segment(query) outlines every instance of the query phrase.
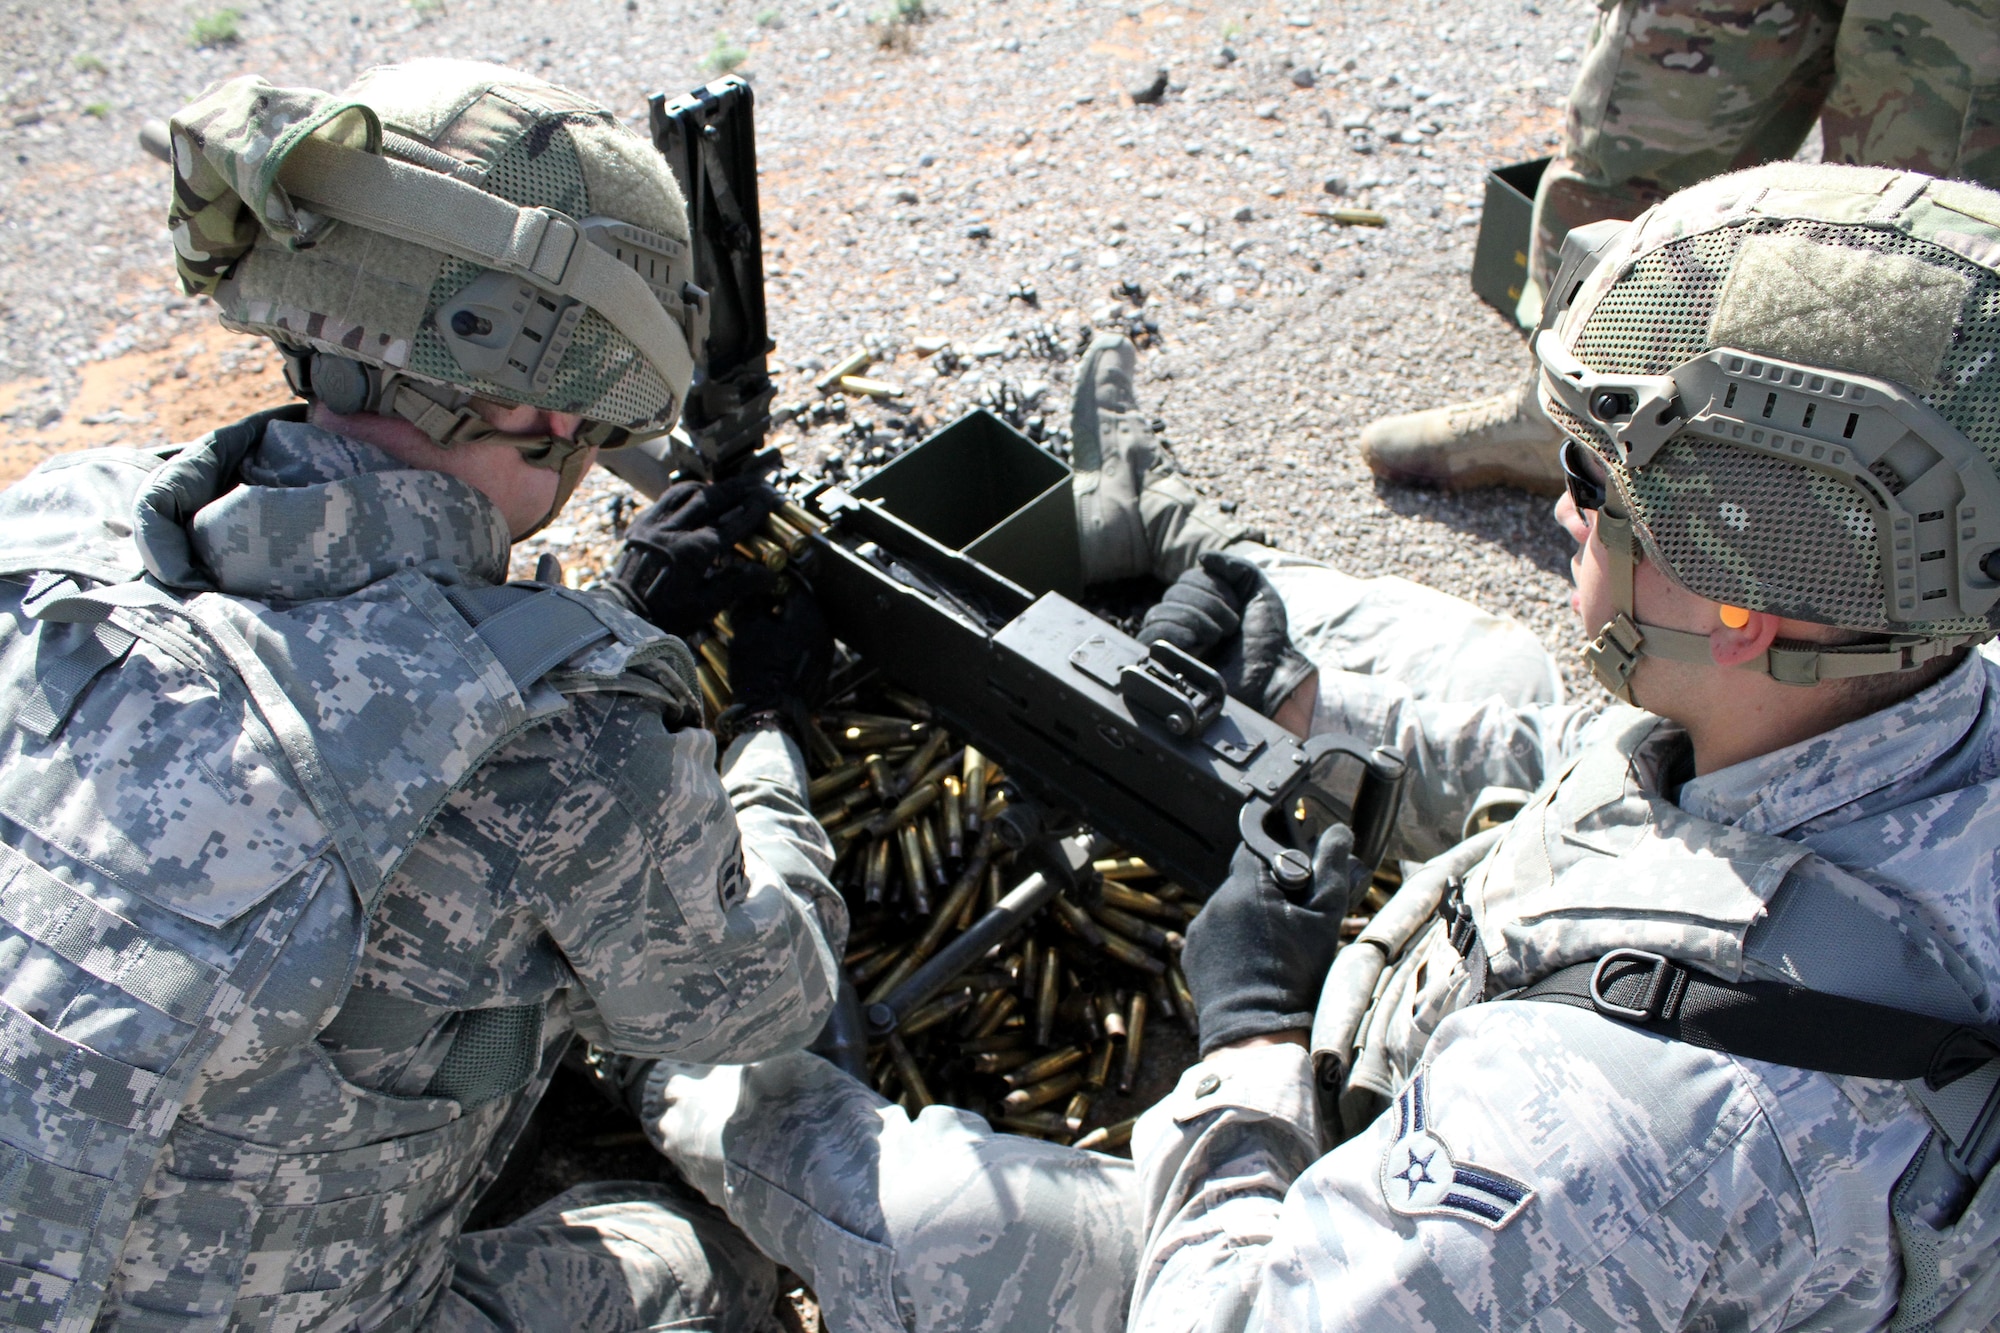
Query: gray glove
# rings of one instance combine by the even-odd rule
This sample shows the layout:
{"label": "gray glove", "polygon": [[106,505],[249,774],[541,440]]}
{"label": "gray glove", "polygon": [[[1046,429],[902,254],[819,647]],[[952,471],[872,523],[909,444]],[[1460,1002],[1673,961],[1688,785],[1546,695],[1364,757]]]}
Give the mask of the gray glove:
{"label": "gray glove", "polygon": [[1314,667],[1290,640],[1287,613],[1274,586],[1252,562],[1224,551],[1203,554],[1199,564],[1183,573],[1144,618],[1137,637],[1146,644],[1165,641],[1210,663],[1220,671],[1230,695],[1270,717]]}

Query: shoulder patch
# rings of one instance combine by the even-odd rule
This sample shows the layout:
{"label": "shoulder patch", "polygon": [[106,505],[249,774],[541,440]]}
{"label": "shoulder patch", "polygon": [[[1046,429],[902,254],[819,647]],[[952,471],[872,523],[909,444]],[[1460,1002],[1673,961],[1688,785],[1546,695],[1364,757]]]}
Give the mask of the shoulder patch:
{"label": "shoulder patch", "polygon": [[1536,1191],[1503,1173],[1455,1159],[1447,1143],[1428,1126],[1427,1072],[1421,1070],[1399,1094],[1393,1114],[1398,1117],[1398,1137],[1386,1151],[1379,1173],[1384,1200],[1392,1211],[1409,1216],[1436,1215],[1458,1217],[1499,1231],[1516,1218],[1533,1198]]}

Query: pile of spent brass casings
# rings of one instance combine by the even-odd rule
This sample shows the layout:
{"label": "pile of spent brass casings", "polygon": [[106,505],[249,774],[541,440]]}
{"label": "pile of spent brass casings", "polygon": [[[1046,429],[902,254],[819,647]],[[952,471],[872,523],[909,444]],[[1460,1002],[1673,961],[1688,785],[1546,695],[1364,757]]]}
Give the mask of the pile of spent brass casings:
{"label": "pile of spent brass casings", "polygon": [[[1184,929],[1199,903],[1136,858],[1106,855],[1094,863],[1098,885],[1086,895],[1057,894],[867,1046],[869,1082],[912,1113],[940,1101],[985,1115],[996,1128],[1106,1150],[1124,1147],[1132,1120],[1092,1115],[1100,1101],[1125,1106],[1137,1088],[1171,1083],[1192,1054],[1187,1041],[1148,1042],[1149,1024],[1178,1019],[1192,1036],[1193,1007],[1177,962]],[[851,929],[843,966],[865,1009],[880,1002],[987,913],[1030,873],[996,837],[992,820],[1007,806],[1003,772],[937,722],[924,701],[876,684],[818,713],[810,740],[810,800],[836,851],[833,877],[850,907]],[[1148,1069],[1145,1059],[1156,1049],[1173,1069]]]}
{"label": "pile of spent brass casings", "polygon": [[[893,1031],[868,1046],[870,1083],[913,1113],[937,1101],[975,1111],[1000,1129],[1098,1148],[1118,1148],[1130,1138],[1130,1119],[1107,1123],[1093,1112],[1099,1102],[1132,1094],[1145,1080],[1148,1024],[1171,1018],[1192,1025],[1192,1006],[1178,964],[1181,934],[1199,904],[1133,857],[1104,856],[1093,864],[1101,884],[1074,898],[1061,892],[901,1019]],[[877,686],[877,705],[823,713],[820,726],[839,758],[812,778],[811,800],[836,849],[835,880],[850,905],[853,923],[844,964],[865,1008],[879,1004],[1028,876],[994,835],[991,820],[1006,806],[1000,769],[933,720],[921,700]]]}
{"label": "pile of spent brass casings", "polygon": [[[1193,1034],[1193,1005],[1178,963],[1183,931],[1200,904],[1138,859],[1105,851],[1094,864],[1093,886],[1075,898],[1059,892],[899,1019],[894,1031],[867,1043],[868,1081],[913,1113],[939,1101],[983,1114],[996,1128],[1104,1150],[1124,1147],[1132,1121],[1092,1114],[1103,1103],[1128,1108],[1136,1091],[1163,1092],[1192,1058],[1190,1039],[1156,1041],[1161,1021],[1177,1021]],[[925,701],[875,681],[865,681],[823,707],[806,736],[812,808],[836,850],[833,878],[849,905],[851,928],[844,965],[864,1008],[879,1003],[986,914],[1030,874],[996,837],[992,821],[1008,803],[1000,767],[945,729]],[[737,550],[780,574],[802,552],[818,521],[788,503]],[[711,721],[730,705],[730,619],[725,612],[694,642],[702,697]]]}

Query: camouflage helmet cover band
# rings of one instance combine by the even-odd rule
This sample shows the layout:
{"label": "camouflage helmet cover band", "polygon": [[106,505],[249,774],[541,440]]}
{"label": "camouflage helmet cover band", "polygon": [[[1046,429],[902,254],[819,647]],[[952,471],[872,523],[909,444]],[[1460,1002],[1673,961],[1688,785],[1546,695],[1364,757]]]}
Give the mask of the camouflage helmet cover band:
{"label": "camouflage helmet cover band", "polygon": [[341,95],[276,87],[250,76],[215,85],[174,118],[170,131],[176,183],[170,219],[184,288],[214,295],[229,326],[266,334],[290,350],[331,355],[367,367],[381,403],[394,403],[393,379],[572,414],[618,430],[598,441],[607,445],[669,429],[686,394],[704,312],[692,276],[684,201],[663,159],[601,107],[557,86],[494,65],[424,59],[371,70]]}
{"label": "camouflage helmet cover band", "polygon": [[[1601,458],[1614,495],[1598,534],[1611,548],[1622,531],[1675,582],[1708,599],[1885,637],[1890,642],[1838,650],[1780,647],[1758,668],[1795,682],[1904,669],[1987,636],[2000,607],[1999,375],[1991,375],[2000,343],[2000,194],[1887,170],[1785,163],[1716,179],[1671,198],[1632,224],[1601,224],[1574,234],[1535,344],[1550,416]],[[1628,601],[1601,638],[1622,688],[1639,654],[1709,660],[1705,640],[1636,624]]]}

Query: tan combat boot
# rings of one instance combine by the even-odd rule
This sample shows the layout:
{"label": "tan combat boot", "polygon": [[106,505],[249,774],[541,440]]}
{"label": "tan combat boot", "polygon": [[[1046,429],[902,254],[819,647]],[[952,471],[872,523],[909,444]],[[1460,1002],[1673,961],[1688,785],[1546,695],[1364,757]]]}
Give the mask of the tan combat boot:
{"label": "tan combat boot", "polygon": [[1099,333],[1079,364],[1072,418],[1072,456],[1079,542],[1086,585],[1149,574],[1170,583],[1207,552],[1258,533],[1229,519],[1195,491],[1162,450],[1138,402],[1133,380],[1137,352],[1128,338]]}
{"label": "tan combat boot", "polygon": [[1562,434],[1541,408],[1532,375],[1516,388],[1484,399],[1385,418],[1369,425],[1358,438],[1361,455],[1374,474],[1395,482],[1439,486],[1453,491],[1500,485],[1512,486],[1540,495],[1557,496],[1564,485],[1558,458]]}

